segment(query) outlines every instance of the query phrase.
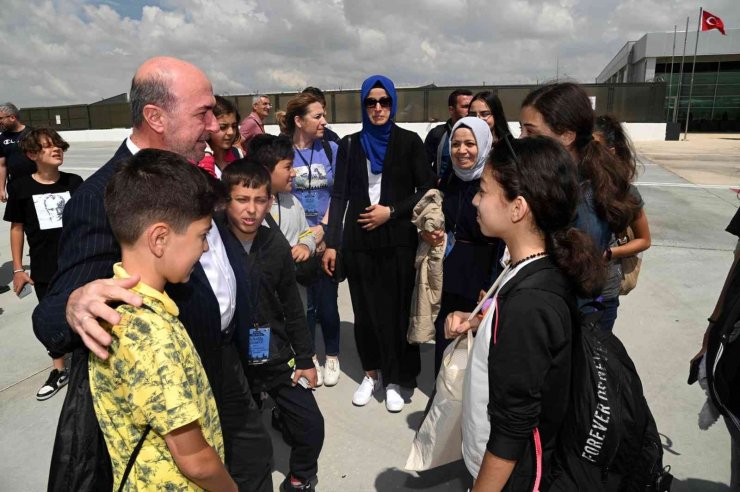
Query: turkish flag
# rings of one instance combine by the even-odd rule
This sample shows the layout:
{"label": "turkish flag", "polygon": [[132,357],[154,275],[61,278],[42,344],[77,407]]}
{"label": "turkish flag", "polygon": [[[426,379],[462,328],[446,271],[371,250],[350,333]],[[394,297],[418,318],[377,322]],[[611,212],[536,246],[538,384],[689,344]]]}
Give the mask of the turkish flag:
{"label": "turkish flag", "polygon": [[723,21],[718,17],[712,14],[707,11],[703,11],[702,15],[701,28],[702,31],[706,31],[716,29],[720,31],[722,35],[725,35],[724,26]]}

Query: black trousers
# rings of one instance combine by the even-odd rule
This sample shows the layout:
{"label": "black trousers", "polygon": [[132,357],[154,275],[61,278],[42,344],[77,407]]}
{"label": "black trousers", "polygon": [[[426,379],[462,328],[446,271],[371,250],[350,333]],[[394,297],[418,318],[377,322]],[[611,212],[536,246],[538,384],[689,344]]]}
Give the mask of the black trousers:
{"label": "black trousers", "polygon": [[355,321],[354,328],[356,345],[364,371],[381,370],[384,385],[395,384],[411,388],[416,387],[416,378],[420,370],[420,355],[418,345],[411,345],[407,341],[411,300],[415,279],[415,250],[410,247],[395,247],[363,251],[343,251]]}
{"label": "black trousers", "polygon": [[317,476],[318,468],[318,460],[324,441],[324,420],[312,391],[304,388],[299,385],[293,386],[289,383],[279,385],[267,391],[280,412],[280,419],[284,438],[291,447],[289,462],[290,473],[297,479],[303,482],[311,481]]}
{"label": "black trousers", "polygon": [[223,345],[221,349],[221,357],[223,370],[218,408],[224,441],[226,466],[239,488],[240,492],[272,492],[272,460],[273,452],[271,439],[262,422],[261,412],[253,398],[235,345],[231,342]]}
{"label": "black trousers", "polygon": [[[44,283],[40,282],[35,282],[33,287],[37,298],[40,303],[45,296],[48,290],[49,284],[48,282]],[[53,352],[49,351],[48,354],[53,359],[58,359],[64,357],[65,354],[62,352]]]}

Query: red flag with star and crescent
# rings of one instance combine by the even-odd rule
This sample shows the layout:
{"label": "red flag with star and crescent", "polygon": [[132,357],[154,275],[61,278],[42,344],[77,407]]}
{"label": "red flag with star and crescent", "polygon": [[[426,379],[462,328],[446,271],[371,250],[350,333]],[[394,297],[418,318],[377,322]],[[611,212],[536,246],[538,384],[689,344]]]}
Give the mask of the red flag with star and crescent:
{"label": "red flag with star and crescent", "polygon": [[720,31],[722,35],[725,35],[724,24],[722,20],[718,17],[714,15],[707,11],[703,11],[702,15],[701,28],[702,31],[706,31],[716,29]]}

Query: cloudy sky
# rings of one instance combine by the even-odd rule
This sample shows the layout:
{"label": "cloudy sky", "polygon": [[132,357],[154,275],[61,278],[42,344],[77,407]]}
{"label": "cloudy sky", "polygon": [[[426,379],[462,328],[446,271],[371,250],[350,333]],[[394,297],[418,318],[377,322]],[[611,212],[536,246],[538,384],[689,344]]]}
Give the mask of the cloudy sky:
{"label": "cloudy sky", "polygon": [[[558,59],[561,73],[580,81],[592,81],[626,41],[636,39],[649,31],[672,31],[675,23],[682,29],[687,15],[692,17],[690,30],[696,29],[699,3],[684,0],[231,0],[4,0],[0,1],[0,98],[26,107],[92,102],[128,91],[131,77],[139,63],[154,55],[174,55],[194,62],[208,74],[217,93],[236,94],[299,89],[310,84],[326,89],[357,88],[369,73],[386,73],[399,86],[473,84],[524,84],[554,78]],[[724,20],[726,28],[740,26],[739,0],[710,0],[703,7]]]}

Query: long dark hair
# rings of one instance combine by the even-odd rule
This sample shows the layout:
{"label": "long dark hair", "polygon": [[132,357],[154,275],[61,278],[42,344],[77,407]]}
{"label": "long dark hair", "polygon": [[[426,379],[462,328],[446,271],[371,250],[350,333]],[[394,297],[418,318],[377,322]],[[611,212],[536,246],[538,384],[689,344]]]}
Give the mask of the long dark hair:
{"label": "long dark hair", "polygon": [[512,139],[496,142],[484,172],[492,172],[494,178],[502,188],[507,200],[512,201],[519,195],[526,200],[537,228],[544,236],[547,251],[553,261],[571,280],[580,296],[592,298],[601,292],[606,276],[606,265],[589,235],[571,226],[579,199],[579,184],[571,156],[563,146],[549,137],[537,136],[518,140]]}
{"label": "long dark hair", "polygon": [[507,119],[505,115],[501,101],[496,94],[490,91],[482,91],[474,95],[471,101],[471,103],[477,100],[485,102],[491,111],[494,121],[493,133],[497,140],[501,140],[507,137],[510,133]]}
{"label": "long dark hair", "polygon": [[598,216],[607,222],[612,232],[622,231],[632,221],[639,209],[638,203],[629,193],[630,175],[625,169],[607,149],[593,139],[594,115],[588,96],[582,87],[574,83],[559,83],[544,86],[530,93],[522,103],[522,107],[532,107],[538,111],[552,131],[559,135],[571,130],[575,135],[572,147],[578,157],[577,162],[580,179],[590,181],[594,197],[594,207]]}
{"label": "long dark hair", "polygon": [[595,119],[594,132],[602,135],[606,146],[614,151],[614,154],[622,165],[624,166],[630,182],[634,180],[637,174],[635,150],[630,139],[617,119],[610,114],[600,116]]}

